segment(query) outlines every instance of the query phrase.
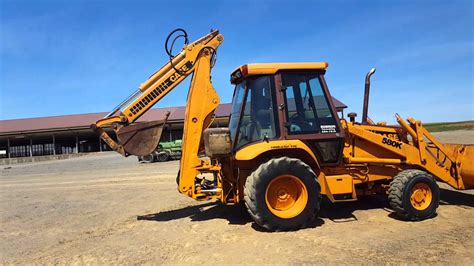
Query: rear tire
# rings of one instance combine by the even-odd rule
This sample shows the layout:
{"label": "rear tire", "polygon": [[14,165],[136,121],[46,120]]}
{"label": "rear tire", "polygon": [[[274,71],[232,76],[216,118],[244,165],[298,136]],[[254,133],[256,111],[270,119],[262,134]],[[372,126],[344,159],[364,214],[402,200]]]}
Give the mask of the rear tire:
{"label": "rear tire", "polygon": [[280,231],[297,230],[306,226],[315,219],[316,213],[319,212],[321,199],[320,186],[315,174],[309,166],[300,160],[286,157],[272,159],[261,165],[247,178],[244,189],[244,200],[248,211],[253,220],[260,226],[272,231]]}
{"label": "rear tire", "polygon": [[439,188],[433,176],[425,171],[413,169],[409,169],[401,172],[396,175],[390,185],[388,198],[390,205],[393,209],[401,218],[414,221],[423,220],[431,217],[436,214],[436,210],[439,205]]}
{"label": "rear tire", "polygon": [[147,154],[149,155],[141,156],[139,161],[146,163],[152,163],[154,162],[154,158],[153,154]]}

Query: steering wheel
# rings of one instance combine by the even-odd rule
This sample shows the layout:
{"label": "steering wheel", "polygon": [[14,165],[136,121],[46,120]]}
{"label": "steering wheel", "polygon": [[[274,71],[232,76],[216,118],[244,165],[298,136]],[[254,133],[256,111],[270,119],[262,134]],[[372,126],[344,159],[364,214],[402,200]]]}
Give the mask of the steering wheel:
{"label": "steering wheel", "polygon": [[302,131],[303,130],[312,128],[312,125],[308,122],[302,119],[299,112],[296,112],[289,117],[289,122],[293,125],[291,125],[294,129],[292,132]]}

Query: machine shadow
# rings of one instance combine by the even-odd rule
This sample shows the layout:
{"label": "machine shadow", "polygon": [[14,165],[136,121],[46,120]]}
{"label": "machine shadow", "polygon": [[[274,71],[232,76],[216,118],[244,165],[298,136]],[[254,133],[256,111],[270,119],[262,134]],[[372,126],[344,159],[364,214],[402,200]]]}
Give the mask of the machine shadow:
{"label": "machine shadow", "polygon": [[[254,223],[248,213],[244,204],[232,205],[227,205],[217,202],[207,202],[202,204],[184,207],[179,209],[137,216],[137,220],[142,220],[159,222],[163,222],[188,218],[192,221],[204,221],[216,219],[223,219],[228,221],[232,225],[244,225],[250,223],[255,230],[262,232],[270,232]],[[328,199],[324,198],[317,218],[305,228],[316,228],[324,225],[324,218],[336,223],[353,222],[359,221],[353,213],[358,210],[385,209],[391,219],[401,220],[390,208],[387,197],[383,195],[365,196],[359,197],[358,201],[337,203],[331,203]],[[441,196],[440,205],[460,205],[474,207],[474,195],[464,193],[445,189],[440,189]]]}
{"label": "machine shadow", "polygon": [[[160,222],[164,222],[173,220],[177,220],[185,218],[189,218],[193,221],[204,221],[216,219],[225,219],[232,225],[244,225],[248,223],[252,223],[251,227],[260,232],[272,232],[255,224],[249,215],[244,204],[232,205],[227,205],[217,202],[209,202],[198,205],[190,206],[179,209],[137,216],[137,220],[142,220]],[[308,224],[306,228],[314,228],[323,225],[324,221],[318,217],[312,223]]]}
{"label": "machine shadow", "polygon": [[252,221],[246,210],[244,205],[240,204],[235,206],[231,205],[228,206],[218,202],[208,202],[202,204],[184,207],[184,208],[173,210],[160,212],[152,214],[137,216],[137,220],[144,220],[160,222],[189,218],[193,221],[203,221],[215,219],[225,219],[231,224],[244,225]]}
{"label": "machine shadow", "polygon": [[[184,207],[179,209],[137,216],[137,220],[141,220],[161,222],[189,218],[193,221],[203,221],[215,219],[222,219],[227,220],[229,224],[244,225],[248,223],[252,223],[252,228],[261,232],[269,232],[269,231],[255,224],[249,215],[244,204],[232,205],[228,206],[217,202],[208,202],[202,204]],[[365,197],[360,200],[355,202],[332,204],[328,200],[324,200],[318,217],[311,223],[306,226],[306,228],[315,228],[324,225],[324,220],[320,218],[326,218],[335,222],[344,222],[355,221],[358,219],[352,214],[356,210],[360,210],[384,207],[386,205],[373,197]]]}
{"label": "machine shadow", "polygon": [[463,206],[474,207],[474,195],[459,191],[451,190],[440,188],[440,205],[459,205]]}
{"label": "machine shadow", "polygon": [[361,196],[357,201],[347,202],[331,203],[328,198],[323,198],[323,202],[318,216],[322,218],[328,219],[336,223],[353,222],[358,220],[354,213],[355,211],[360,210],[383,209],[387,211],[387,212],[391,212],[386,197],[377,195],[375,196]]}

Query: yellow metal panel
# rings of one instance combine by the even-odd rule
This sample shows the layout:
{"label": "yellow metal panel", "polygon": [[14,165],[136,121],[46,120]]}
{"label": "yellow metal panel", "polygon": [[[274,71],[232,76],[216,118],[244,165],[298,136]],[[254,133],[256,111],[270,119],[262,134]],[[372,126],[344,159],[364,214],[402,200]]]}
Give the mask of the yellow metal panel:
{"label": "yellow metal panel", "polygon": [[294,63],[266,63],[250,64],[244,65],[238,68],[233,72],[239,70],[248,76],[257,75],[261,75],[274,74],[281,70],[325,70],[328,66],[328,62],[296,62]]}
{"label": "yellow metal panel", "polygon": [[330,193],[334,195],[335,194],[352,194],[353,192],[353,178],[349,175],[337,175],[333,176],[325,176],[327,186]]}
{"label": "yellow metal panel", "polygon": [[355,125],[348,123],[347,128],[350,134],[361,138],[380,147],[380,149],[387,152],[386,158],[390,158],[394,153],[400,156],[405,157],[407,153],[406,148],[407,144],[403,143],[399,141],[392,140],[386,137],[376,133],[367,130],[362,127],[364,126]]}
{"label": "yellow metal panel", "polygon": [[[194,73],[189,90],[185,115],[183,132],[182,155],[180,163],[179,182],[179,191],[192,197],[197,197],[193,190],[195,177],[201,172],[213,171],[209,168],[208,161],[204,161],[198,158],[199,149],[203,130],[209,126],[212,121],[211,118],[214,111],[221,102],[210,80],[211,62],[211,54],[205,52],[197,60]],[[223,38],[216,38],[207,43],[207,46],[217,48],[223,40]],[[202,169],[209,169],[204,171]]]}
{"label": "yellow metal panel", "polygon": [[290,149],[301,149],[305,151],[318,163],[317,159],[309,147],[300,140],[278,140],[274,141],[266,142],[261,142],[257,143],[247,146],[236,152],[235,157],[236,160],[251,160],[264,153],[271,150]]}

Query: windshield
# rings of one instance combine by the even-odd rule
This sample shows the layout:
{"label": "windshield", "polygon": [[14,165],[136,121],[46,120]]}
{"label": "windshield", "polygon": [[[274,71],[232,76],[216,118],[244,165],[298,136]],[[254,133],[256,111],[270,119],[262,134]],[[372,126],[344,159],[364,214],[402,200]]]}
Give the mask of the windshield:
{"label": "windshield", "polygon": [[232,143],[234,142],[236,136],[238,123],[240,118],[240,110],[243,102],[243,98],[245,93],[245,81],[243,81],[243,82],[236,85],[232,102],[232,106],[229,123],[229,127]]}
{"label": "windshield", "polygon": [[[231,116],[229,126],[231,133],[232,141],[235,142],[235,148],[237,149],[249,143],[273,138],[277,137],[278,133],[276,126],[276,114],[273,105],[275,101],[275,96],[272,89],[271,80],[268,76],[258,76],[260,77],[248,78],[245,82],[236,86],[233,103]],[[243,100],[245,87],[247,87],[248,92]],[[240,115],[239,111],[243,103],[244,107]],[[238,124],[240,119],[240,126]]]}

